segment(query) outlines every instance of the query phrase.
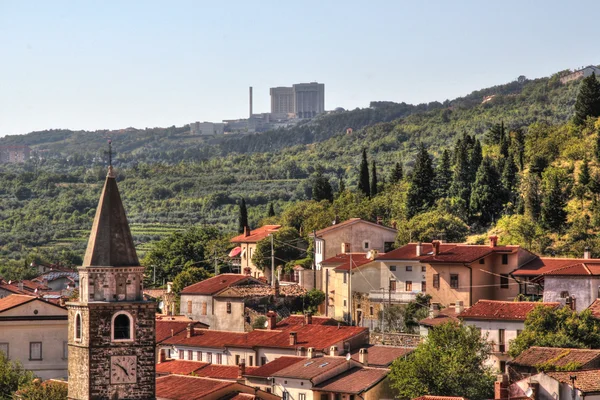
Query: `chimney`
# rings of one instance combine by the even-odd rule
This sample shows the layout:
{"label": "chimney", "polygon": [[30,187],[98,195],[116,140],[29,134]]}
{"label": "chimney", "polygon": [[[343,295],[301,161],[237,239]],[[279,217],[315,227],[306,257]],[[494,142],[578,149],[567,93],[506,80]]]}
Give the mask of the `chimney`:
{"label": "chimney", "polygon": [[489,244],[491,248],[493,248],[497,246],[498,236],[492,235],[493,236],[489,236]]}
{"label": "chimney", "polygon": [[312,313],[310,312],[306,312],[304,316],[305,321],[305,325],[311,325],[312,323]]}
{"label": "chimney", "polygon": [[382,225],[383,219],[381,216],[377,216],[376,221],[376,222],[378,225]]}
{"label": "chimney", "polygon": [[361,348],[359,351],[359,362],[365,366],[365,367],[368,366],[368,352],[367,348]]}
{"label": "chimney", "polygon": [[193,324],[191,323],[189,324],[188,324],[186,329],[187,331],[186,337],[189,338],[194,336],[194,331]]}
{"label": "chimney", "polygon": [[24,289],[24,287],[23,282],[19,281],[17,285],[18,289],[21,291],[25,290]]}
{"label": "chimney", "polygon": [[416,256],[421,256],[422,254],[422,243],[420,242],[418,242],[416,246]]}
{"label": "chimney", "polygon": [[277,314],[273,311],[269,311],[267,314],[268,323],[267,327],[270,331],[271,330],[275,329],[277,321]]}
{"label": "chimney", "polygon": [[529,388],[531,389],[532,393],[530,397],[531,398],[535,400],[538,400],[539,394],[539,383],[535,381],[530,381],[529,384]]}
{"label": "chimney", "polygon": [[332,357],[339,356],[338,346],[331,346],[330,349],[330,354],[328,354]]}
{"label": "chimney", "polygon": [[341,248],[342,255],[343,254],[351,253],[350,252],[351,248],[350,243],[342,243]]}
{"label": "chimney", "polygon": [[435,318],[439,316],[440,307],[439,303],[431,303],[429,311],[429,318]]}
{"label": "chimney", "polygon": [[167,282],[167,293],[172,293],[172,288],[173,282]]}
{"label": "chimney", "polygon": [[297,345],[297,332],[290,332],[289,337],[289,345],[293,346]]}
{"label": "chimney", "polygon": [[165,349],[161,349],[159,353],[159,356],[158,363],[161,363],[166,361],[166,351]]}
{"label": "chimney", "polygon": [[496,400],[504,400],[509,398],[508,382],[508,378],[506,374],[499,374],[495,383],[494,398]]}
{"label": "chimney", "polygon": [[332,225],[337,225],[339,222],[339,216],[337,215],[335,215]]}
{"label": "chimney", "polygon": [[302,346],[301,346],[296,349],[296,355],[301,357],[305,355],[305,351],[306,349]]}
{"label": "chimney", "polygon": [[459,300],[457,300],[455,304],[455,312],[457,315],[463,312],[464,310],[464,308],[463,301]]}
{"label": "chimney", "polygon": [[248,226],[244,226],[244,237],[246,237],[250,236],[250,230]]}
{"label": "chimney", "polygon": [[586,246],[584,250],[584,254],[583,257],[585,259],[590,259],[591,257],[591,253],[590,248]]}
{"label": "chimney", "polygon": [[249,118],[251,118],[253,113],[253,89],[251,85],[249,88]]}
{"label": "chimney", "polygon": [[369,252],[367,254],[367,258],[371,260],[373,260],[377,257],[378,253],[378,251],[373,249],[374,250],[369,250]]}
{"label": "chimney", "polygon": [[571,298],[570,307],[572,311],[576,311],[577,310],[576,307],[576,300],[575,296],[571,296]]}
{"label": "chimney", "polygon": [[238,379],[242,379],[246,372],[245,359],[242,358],[239,363],[238,366]]}
{"label": "chimney", "polygon": [[315,357],[315,348],[313,347],[309,347],[307,350],[307,358],[311,359]]}
{"label": "chimney", "polygon": [[393,229],[397,229],[397,222],[395,221],[392,222],[392,227]]}
{"label": "chimney", "polygon": [[440,241],[436,240],[432,242],[433,251],[434,255],[438,255],[440,251]]}

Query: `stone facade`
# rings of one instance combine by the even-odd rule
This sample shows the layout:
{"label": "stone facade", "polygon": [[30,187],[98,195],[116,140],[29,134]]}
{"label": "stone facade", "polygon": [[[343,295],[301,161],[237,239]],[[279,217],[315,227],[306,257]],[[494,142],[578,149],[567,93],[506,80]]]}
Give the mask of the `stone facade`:
{"label": "stone facade", "polygon": [[370,332],[370,343],[375,345],[379,344],[383,344],[392,346],[407,347],[416,347],[422,340],[421,336],[417,334],[391,333],[387,332],[383,333],[380,332]]}

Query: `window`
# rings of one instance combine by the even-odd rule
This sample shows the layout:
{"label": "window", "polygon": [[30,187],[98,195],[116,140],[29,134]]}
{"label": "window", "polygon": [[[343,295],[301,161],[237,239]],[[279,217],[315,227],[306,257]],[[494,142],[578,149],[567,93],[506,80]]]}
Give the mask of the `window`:
{"label": "window", "polygon": [[188,360],[193,360],[193,352],[192,350],[188,350]]}
{"label": "window", "polygon": [[201,311],[202,315],[207,315],[207,304],[206,302],[202,302],[202,306]]}
{"label": "window", "polygon": [[235,365],[239,365],[240,361],[240,355],[235,355]]}
{"label": "window", "polygon": [[482,258],[479,260],[479,264],[485,264],[485,260],[486,259]]}
{"label": "window", "polygon": [[506,361],[500,361],[500,371],[501,373],[505,373],[506,369]]}
{"label": "window", "polygon": [[500,281],[500,287],[503,288],[509,288],[509,283],[508,274],[501,274]]}
{"label": "window", "polygon": [[263,365],[267,364],[267,360],[266,357],[262,356],[264,357],[261,357],[261,365]]}
{"label": "window", "polygon": [[412,281],[406,281],[405,284],[405,291],[409,292],[412,291]]}
{"label": "window", "polygon": [[282,400],[290,400],[289,392],[285,391],[286,392],[283,392],[282,396]]}
{"label": "window", "polygon": [[227,309],[227,313],[230,314],[232,313],[231,306],[231,302],[227,302],[226,305]]}
{"label": "window", "polygon": [[207,357],[207,361],[208,363],[212,363],[212,353],[210,352],[208,352],[206,353]]}
{"label": "window", "polygon": [[0,343],[0,351],[4,353],[7,359],[8,357],[9,359],[9,343],[3,342],[4,343]]}
{"label": "window", "polygon": [[396,271],[396,266],[391,266],[390,265],[389,270],[393,272],[394,271]]}
{"label": "window", "polygon": [[190,314],[192,313],[192,301],[187,301],[187,313]]}
{"label": "window", "polygon": [[321,394],[320,396],[320,400],[329,400],[329,395],[327,394]]}
{"label": "window", "polygon": [[121,311],[113,316],[113,340],[117,341],[120,340],[132,340],[132,320],[129,315],[125,312]]}
{"label": "window", "polygon": [[365,241],[363,245],[364,245],[364,249],[369,249],[370,243],[367,241]]}
{"label": "window", "polygon": [[395,292],[396,290],[396,281],[394,280],[390,280],[389,288],[390,292]]}
{"label": "window", "polygon": [[426,281],[422,281],[421,284],[421,290],[422,292],[426,292]]}
{"label": "window", "polygon": [[437,289],[439,289],[440,285],[440,278],[439,274],[434,274],[433,277],[433,287]]}
{"label": "window", "polygon": [[173,351],[169,348],[167,351],[167,358],[171,359],[172,357],[171,352]]}
{"label": "window", "polygon": [[407,266],[405,267],[406,271],[407,272],[411,272],[412,270],[412,266]]}
{"label": "window", "polygon": [[63,354],[62,359],[66,360],[67,358],[68,360],[68,343],[69,342],[65,341],[63,343]]}
{"label": "window", "polygon": [[345,271],[343,274],[343,283],[346,284],[347,282],[347,274]]}
{"label": "window", "polygon": [[306,394],[304,393],[299,393],[299,395],[298,399],[301,400],[306,400]]}
{"label": "window", "polygon": [[498,344],[503,345],[505,344],[505,330],[503,329],[499,329],[498,332],[498,338],[499,336]]}
{"label": "window", "polygon": [[508,264],[508,255],[506,254],[502,254],[502,264],[504,265]]}
{"label": "window", "polygon": [[422,266],[421,269],[422,272],[426,272],[426,266]]}
{"label": "window", "polygon": [[253,356],[249,356],[249,362],[248,366],[253,366],[254,360]]}
{"label": "window", "polygon": [[460,288],[459,287],[459,278],[458,274],[450,274],[450,284],[451,288],[456,289]]}
{"label": "window", "polygon": [[386,253],[394,249],[394,242],[384,242],[384,252],[386,252]]}
{"label": "window", "polygon": [[216,356],[216,363],[218,364],[222,364],[222,355],[221,353],[217,353]]}
{"label": "window", "polygon": [[374,314],[374,307],[372,306],[369,307],[369,312],[370,316],[373,316]]}
{"label": "window", "polygon": [[343,306],[346,307],[347,305],[347,300],[344,299],[343,302]]}
{"label": "window", "polygon": [[179,359],[182,360],[184,359],[184,352],[183,350],[179,350]]}
{"label": "window", "polygon": [[77,313],[75,321],[75,339],[76,341],[80,341],[82,337],[82,327],[81,314],[79,313]]}
{"label": "window", "polygon": [[42,342],[30,342],[30,351],[29,360],[42,360]]}
{"label": "window", "polygon": [[197,353],[197,359],[198,361],[202,361],[202,352],[200,351],[195,352]]}

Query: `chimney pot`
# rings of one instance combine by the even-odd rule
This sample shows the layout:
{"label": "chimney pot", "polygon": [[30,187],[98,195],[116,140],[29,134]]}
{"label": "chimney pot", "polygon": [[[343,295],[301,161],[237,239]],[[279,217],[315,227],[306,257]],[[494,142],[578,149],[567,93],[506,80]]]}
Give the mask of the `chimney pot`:
{"label": "chimney pot", "polygon": [[194,329],[192,323],[188,324],[186,330],[187,330],[187,334],[186,337],[189,338],[194,336]]}
{"label": "chimney pot", "polygon": [[240,379],[244,377],[246,371],[245,364],[245,359],[241,359],[239,364],[238,367],[238,379]]}
{"label": "chimney pot", "polygon": [[159,358],[158,363],[160,363],[165,362],[166,358],[166,351],[165,349],[161,349],[159,353]]}
{"label": "chimney pot", "polygon": [[422,254],[422,243],[420,242],[418,242],[416,246],[416,256],[421,256]]}
{"label": "chimney pot", "polygon": [[365,366],[365,367],[368,366],[368,350],[365,348],[361,348],[359,351],[359,362]]}
{"label": "chimney pot", "polygon": [[307,312],[306,314],[305,312],[305,325],[309,325],[312,324],[312,314],[311,312]]}
{"label": "chimney pot", "polygon": [[437,240],[432,242],[433,252],[435,256],[439,255],[440,249],[440,242]]}
{"label": "chimney pot", "polygon": [[392,222],[392,227],[393,229],[397,229],[397,222],[395,221]]}
{"label": "chimney pot", "polygon": [[463,312],[464,310],[464,308],[463,301],[459,300],[457,300],[455,304],[455,312],[457,315]]}
{"label": "chimney pot", "polygon": [[250,230],[248,226],[244,226],[244,237],[246,237],[250,236]]}
{"label": "chimney pot", "polygon": [[497,246],[498,236],[492,235],[493,236],[489,236],[489,243],[492,248]]}
{"label": "chimney pot", "polygon": [[440,307],[439,303],[431,303],[429,313],[429,318],[435,318],[439,316],[439,313]]}
{"label": "chimney pot", "polygon": [[586,246],[584,250],[584,257],[582,258],[586,259],[590,259],[591,257],[591,253],[590,248]]}
{"label": "chimney pot", "polygon": [[383,218],[381,216],[377,216],[376,221],[378,225],[382,225]]}
{"label": "chimney pot", "polygon": [[267,313],[268,325],[268,329],[271,330],[275,329],[277,320],[277,315],[274,311],[270,311]]}
{"label": "chimney pot", "polygon": [[331,346],[330,349],[330,356],[333,357],[338,356],[339,354],[339,352],[337,346]]}
{"label": "chimney pot", "polygon": [[297,344],[297,332],[290,332],[289,337],[289,344],[293,346]]}
{"label": "chimney pot", "polygon": [[315,354],[315,348],[313,347],[309,347],[307,350],[307,358],[311,359],[314,358]]}

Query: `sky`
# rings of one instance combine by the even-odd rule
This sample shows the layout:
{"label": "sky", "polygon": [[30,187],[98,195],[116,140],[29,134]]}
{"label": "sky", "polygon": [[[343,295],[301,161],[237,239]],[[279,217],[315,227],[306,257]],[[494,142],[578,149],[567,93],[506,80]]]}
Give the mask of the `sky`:
{"label": "sky", "polygon": [[192,1],[118,1],[0,0],[0,136],[49,129],[84,130],[181,126],[191,122],[243,118],[248,116],[248,86],[254,87],[254,112],[270,112],[269,88],[315,81],[325,84],[325,109],[367,107],[372,100],[417,103],[449,100],[489,86],[510,82],[520,75],[535,78],[600,62],[597,31],[600,1],[469,1],[337,0],[269,1],[264,0]]}

